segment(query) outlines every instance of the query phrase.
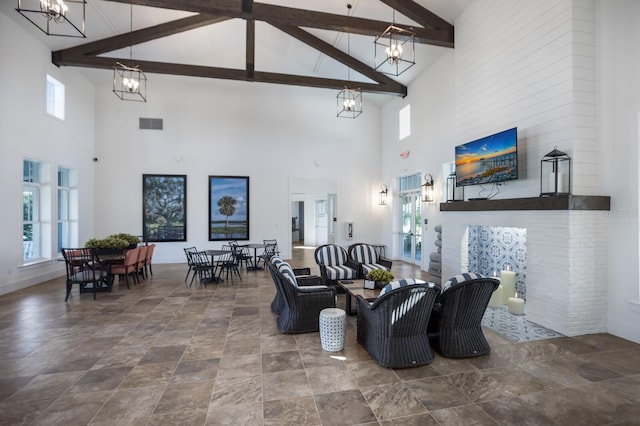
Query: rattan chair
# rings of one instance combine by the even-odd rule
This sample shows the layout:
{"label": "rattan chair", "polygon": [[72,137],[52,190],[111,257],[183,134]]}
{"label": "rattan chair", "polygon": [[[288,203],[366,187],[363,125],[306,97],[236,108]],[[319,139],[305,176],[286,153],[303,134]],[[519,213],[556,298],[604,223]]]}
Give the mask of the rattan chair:
{"label": "rattan chair", "polygon": [[392,265],[392,261],[379,255],[374,246],[364,243],[356,243],[348,247],[348,255],[351,260],[357,264],[358,274],[358,278],[364,279],[369,272],[379,269],[391,271]]}
{"label": "rattan chair", "polygon": [[[310,268],[305,267],[303,268],[292,268],[298,285],[301,286],[315,286],[322,285],[323,281],[322,277],[315,275],[311,275]],[[275,314],[280,314],[284,306],[284,296],[276,284],[277,279],[274,275],[274,268],[267,268],[271,274],[276,289],[276,293],[271,304],[271,311]],[[267,263],[272,263],[277,269],[280,264],[284,262],[281,258],[274,256]]]}
{"label": "rattan chair", "polygon": [[432,347],[443,356],[453,358],[460,358],[480,356],[490,352],[490,347],[482,330],[481,321],[492,294],[499,285],[499,281],[492,278],[486,278],[474,273],[466,273],[452,278],[443,285],[443,290],[436,303],[429,324],[429,339]]}
{"label": "rattan chair", "polygon": [[277,323],[279,330],[283,333],[300,333],[315,332],[319,331],[319,315],[321,310],[327,308],[334,308],[336,301],[336,293],[334,288],[322,285],[318,286],[307,286],[303,287],[295,284],[289,278],[294,276],[293,271],[288,264],[284,263],[288,268],[281,265],[279,271],[271,262],[267,262],[267,268],[269,268],[277,288],[282,294],[284,302],[282,309],[278,316]]}
{"label": "rattan chair", "polygon": [[422,282],[400,287],[383,294],[371,303],[358,294],[356,298],[358,309],[357,332],[357,340],[381,366],[392,368],[402,368],[415,367],[428,364],[433,361],[434,355],[430,346],[427,331],[427,326],[433,305],[439,292],[439,288]]}
{"label": "rattan chair", "polygon": [[358,275],[358,265],[350,259],[346,250],[340,246],[332,244],[320,245],[315,249],[314,256],[316,262],[320,270],[321,275],[324,280],[325,284],[337,284],[337,280],[349,280],[356,279]]}

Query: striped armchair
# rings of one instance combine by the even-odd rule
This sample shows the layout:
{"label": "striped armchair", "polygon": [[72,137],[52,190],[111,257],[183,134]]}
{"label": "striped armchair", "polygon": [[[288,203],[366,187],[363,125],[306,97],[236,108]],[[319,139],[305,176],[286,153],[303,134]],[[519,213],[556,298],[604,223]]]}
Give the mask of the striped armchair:
{"label": "striped armchair", "polygon": [[317,247],[314,253],[315,260],[319,267],[321,275],[326,284],[340,280],[349,280],[356,279],[358,275],[358,266],[350,260],[347,252],[343,247],[331,244],[328,244]]}
{"label": "striped armchair", "polygon": [[372,245],[361,243],[357,243],[350,246],[348,250],[348,255],[358,266],[358,278],[365,278],[367,274],[373,270],[380,269],[391,271],[392,261],[389,259],[381,257]]}

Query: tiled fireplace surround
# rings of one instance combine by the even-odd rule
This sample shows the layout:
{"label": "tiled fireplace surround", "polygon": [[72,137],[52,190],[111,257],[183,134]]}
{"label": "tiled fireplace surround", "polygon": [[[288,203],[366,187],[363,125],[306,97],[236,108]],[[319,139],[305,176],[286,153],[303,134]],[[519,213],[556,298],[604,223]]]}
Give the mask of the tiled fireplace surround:
{"label": "tiled fireplace surround", "polygon": [[[517,210],[495,210],[496,206],[482,203],[495,203],[494,201],[466,202],[453,206],[441,205],[442,215],[442,256],[443,278],[468,270],[468,242],[469,230],[477,227],[510,227],[526,229],[527,262],[526,279],[526,315],[528,320],[568,336],[606,332],[607,296],[607,253],[608,199],[606,209],[598,210],[569,209],[549,210],[523,210],[521,205]],[[486,211],[483,206],[492,207]]]}

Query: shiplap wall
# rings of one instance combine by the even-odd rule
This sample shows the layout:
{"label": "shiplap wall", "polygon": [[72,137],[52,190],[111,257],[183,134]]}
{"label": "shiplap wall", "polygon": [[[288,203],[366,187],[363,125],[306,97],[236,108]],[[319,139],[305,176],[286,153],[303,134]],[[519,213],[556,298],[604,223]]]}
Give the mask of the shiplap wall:
{"label": "shiplap wall", "polygon": [[[595,4],[593,0],[476,0],[456,21],[456,122],[459,140],[463,142],[516,126],[519,133],[519,180],[503,185],[497,198],[514,198],[540,195],[540,158],[555,147],[566,152],[573,158],[572,194],[597,195],[595,76]],[[443,215],[443,277],[458,274],[464,264],[467,225],[527,227],[528,270],[527,277],[527,318],[569,336],[605,331],[607,310],[603,303],[607,290],[602,284],[607,277],[607,216],[597,212],[508,212],[448,213]],[[474,196],[475,187],[466,187],[465,196]]]}
{"label": "shiplap wall", "polygon": [[[496,199],[539,195],[540,158],[555,147],[568,153],[573,158],[572,190],[573,194],[592,195],[597,193],[595,106],[595,7],[593,0],[538,0],[534,2],[523,0],[480,0],[473,3],[456,21],[456,119],[459,141],[464,142],[516,126],[519,132],[519,155],[520,179],[503,186],[501,193]],[[472,193],[476,188],[468,188]]]}

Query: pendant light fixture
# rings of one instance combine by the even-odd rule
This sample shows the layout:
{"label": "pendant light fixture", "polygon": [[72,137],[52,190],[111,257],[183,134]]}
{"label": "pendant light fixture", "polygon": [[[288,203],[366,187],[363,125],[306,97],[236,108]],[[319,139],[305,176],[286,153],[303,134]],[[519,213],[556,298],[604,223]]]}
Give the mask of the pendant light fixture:
{"label": "pendant light fixture", "polygon": [[[114,66],[113,91],[120,100],[130,101],[146,102],[146,84],[147,80],[146,76],[138,65],[133,65],[132,46],[130,43],[129,48],[129,59],[130,65],[126,65],[119,62]],[[130,32],[133,33],[133,6],[131,3],[130,8]]]}
{"label": "pendant light fixture", "polygon": [[376,70],[389,75],[398,76],[400,75],[415,64],[415,36],[413,32],[395,25],[395,10],[394,8],[392,22],[383,33],[377,36],[374,41],[374,66]]}
{"label": "pendant light fixture", "polygon": [[86,0],[18,0],[16,10],[39,29],[47,35],[52,36],[58,36],[78,38],[86,38],[85,31],[85,18]]}
{"label": "pendant light fixture", "polygon": [[[350,118],[354,119],[362,113],[362,90],[359,88],[355,89],[347,86],[337,94],[337,117],[344,118]],[[350,34],[347,32],[347,54],[350,55]],[[348,2],[347,7],[349,17],[352,5]],[[350,67],[347,66],[348,76],[348,80],[350,84]]]}

